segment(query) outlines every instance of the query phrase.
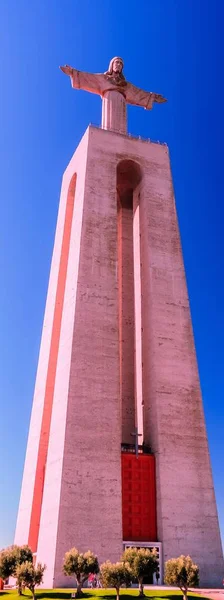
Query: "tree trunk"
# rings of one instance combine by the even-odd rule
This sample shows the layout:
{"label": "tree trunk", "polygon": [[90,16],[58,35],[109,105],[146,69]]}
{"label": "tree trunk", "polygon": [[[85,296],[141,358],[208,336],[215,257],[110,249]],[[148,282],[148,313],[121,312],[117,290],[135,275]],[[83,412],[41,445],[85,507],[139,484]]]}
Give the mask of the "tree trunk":
{"label": "tree trunk", "polygon": [[187,595],[187,591],[184,591],[183,589],[183,600],[187,600],[188,599]]}
{"label": "tree trunk", "polygon": [[119,587],[117,587],[116,590],[116,600],[119,600]]}
{"label": "tree trunk", "polygon": [[31,587],[30,589],[32,594],[33,600],[35,600],[36,596],[35,598],[35,587]]}
{"label": "tree trunk", "polygon": [[81,581],[77,579],[77,590],[75,596],[77,598],[81,598],[83,596],[82,587],[82,583]]}
{"label": "tree trunk", "polygon": [[18,595],[22,595],[22,584],[19,583],[18,586]]}
{"label": "tree trunk", "polygon": [[143,577],[139,578],[139,596],[142,597],[144,596],[144,589],[143,582],[143,578],[141,578]]}

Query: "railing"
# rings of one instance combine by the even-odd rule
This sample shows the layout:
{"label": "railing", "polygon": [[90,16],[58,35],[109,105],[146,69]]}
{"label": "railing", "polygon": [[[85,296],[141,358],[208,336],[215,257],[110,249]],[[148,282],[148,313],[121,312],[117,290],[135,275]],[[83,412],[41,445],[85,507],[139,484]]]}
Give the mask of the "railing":
{"label": "railing", "polygon": [[162,145],[168,147],[167,143],[166,142],[162,142],[158,140],[154,140],[150,138],[145,138],[141,136],[137,136],[130,133],[129,132],[125,133],[121,132],[120,130],[112,129],[105,129],[98,125],[93,123],[90,123],[89,126],[99,129],[101,129],[108,132],[112,132],[120,135],[124,137],[128,137],[135,140],[140,140],[148,143],[152,143]]}
{"label": "railing", "polygon": [[[121,446],[121,451],[124,452],[136,454],[136,445],[134,444],[122,443]],[[152,454],[152,452],[151,447],[143,443],[142,445],[138,445],[138,453],[141,454]]]}

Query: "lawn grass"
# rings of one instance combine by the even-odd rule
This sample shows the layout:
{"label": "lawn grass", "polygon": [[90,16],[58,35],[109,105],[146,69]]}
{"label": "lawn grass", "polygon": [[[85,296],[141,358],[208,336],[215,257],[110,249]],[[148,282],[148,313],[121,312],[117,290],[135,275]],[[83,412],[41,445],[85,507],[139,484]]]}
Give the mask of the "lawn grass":
{"label": "lawn grass", "polygon": [[[71,594],[75,589],[60,589],[46,590],[36,588],[36,596],[37,600],[71,600]],[[153,600],[166,600],[164,599],[173,600],[180,600],[176,597],[184,597],[181,591],[172,590],[154,589],[145,589],[145,596]],[[116,597],[115,589],[92,589],[88,588],[83,590],[84,594],[83,599],[95,599],[100,598],[100,600],[111,600]],[[4,590],[0,592],[0,600],[20,600],[28,600],[32,598],[31,593],[27,591],[19,598],[17,590]],[[132,589],[120,589],[120,595],[123,600],[130,600],[134,597],[138,598],[138,588]],[[193,600],[198,600],[199,597],[203,600],[207,599],[200,594],[189,592],[188,596]]]}

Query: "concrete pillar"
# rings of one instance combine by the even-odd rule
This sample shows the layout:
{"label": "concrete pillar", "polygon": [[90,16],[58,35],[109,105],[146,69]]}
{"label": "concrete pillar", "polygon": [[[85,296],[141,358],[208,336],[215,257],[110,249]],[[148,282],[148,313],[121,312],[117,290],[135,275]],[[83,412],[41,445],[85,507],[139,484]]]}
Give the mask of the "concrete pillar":
{"label": "concrete pillar", "polygon": [[142,340],[139,334],[141,322],[138,318],[138,335],[135,341],[138,357],[142,356],[142,374],[138,373],[141,382],[144,407],[144,441],[150,445],[156,457],[158,542],[162,543],[164,560],[188,552],[199,565],[202,585],[222,585],[223,563],[218,523],[188,299],[173,192],[168,150],[166,146],[124,136],[106,130],[90,127],[85,134],[64,175],[37,376],[34,401],[15,542],[21,544],[27,542],[31,533],[37,546],[37,560],[47,564],[43,587],[58,587],[71,584],[61,572],[64,553],[75,545],[81,551],[92,549],[100,560],[119,560],[122,551],[121,422],[119,330],[119,295],[117,187],[121,190],[123,179],[117,180],[117,167],[124,161],[133,161],[142,173],[136,191],[138,198],[140,227],[134,227],[135,261],[140,253],[141,295],[134,296],[141,309]]}
{"label": "concrete pillar", "polygon": [[104,93],[102,105],[102,123],[101,125],[103,129],[110,130],[121,133],[126,134],[127,130],[127,110],[126,101],[124,97],[120,92],[114,90],[110,90]]}

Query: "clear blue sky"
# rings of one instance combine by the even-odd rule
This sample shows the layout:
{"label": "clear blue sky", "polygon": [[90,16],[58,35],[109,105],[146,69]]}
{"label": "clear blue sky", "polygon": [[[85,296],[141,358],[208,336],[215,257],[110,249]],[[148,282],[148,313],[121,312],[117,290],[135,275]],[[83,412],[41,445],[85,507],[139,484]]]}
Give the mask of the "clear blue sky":
{"label": "clear blue sky", "polygon": [[0,243],[1,277],[0,312],[0,391],[1,395],[0,450],[0,547],[12,542],[18,504],[48,280],[62,174],[89,122],[100,123],[100,98],[71,88],[69,80],[58,70],[58,65],[67,63],[84,70],[104,72],[112,56],[121,55],[125,62],[125,76],[136,85],[165,95],[170,102],[149,112],[137,107],[129,107],[129,129],[131,133],[167,142],[170,149],[175,191],[189,292],[220,521],[224,538],[224,496],[223,459],[224,452],[223,351],[224,317],[223,238],[224,197],[223,158],[223,70],[224,58],[223,35],[224,4],[222,0],[57,0],[0,0],[0,173],[1,195]]}

